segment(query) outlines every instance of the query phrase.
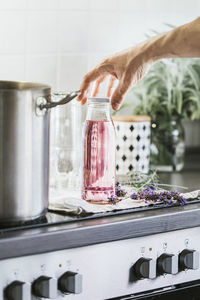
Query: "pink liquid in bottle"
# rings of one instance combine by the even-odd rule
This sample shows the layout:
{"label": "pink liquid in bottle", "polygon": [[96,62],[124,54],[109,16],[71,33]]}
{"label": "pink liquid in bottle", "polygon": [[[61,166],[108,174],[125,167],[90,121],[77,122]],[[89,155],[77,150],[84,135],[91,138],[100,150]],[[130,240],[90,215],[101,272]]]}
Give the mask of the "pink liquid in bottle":
{"label": "pink liquid in bottle", "polygon": [[112,120],[100,121],[87,120],[85,125],[84,132],[84,147],[83,170],[83,179],[82,198],[90,202],[103,204],[108,203],[108,198],[114,194],[115,190],[115,130]]}

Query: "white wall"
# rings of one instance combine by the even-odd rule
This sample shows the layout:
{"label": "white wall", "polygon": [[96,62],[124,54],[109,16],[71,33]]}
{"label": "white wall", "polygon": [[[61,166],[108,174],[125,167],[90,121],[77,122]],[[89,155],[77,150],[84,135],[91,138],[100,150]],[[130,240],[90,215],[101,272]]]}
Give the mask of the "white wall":
{"label": "white wall", "polygon": [[200,9],[200,0],[0,0],[0,79],[37,81],[51,84],[54,90],[70,90],[79,88],[80,81],[83,74],[96,64],[101,58],[111,53],[130,46],[145,39],[144,33],[150,33],[150,29],[154,29],[162,31],[168,29],[162,23],[170,23],[175,25],[179,25],[194,19],[199,15]]}

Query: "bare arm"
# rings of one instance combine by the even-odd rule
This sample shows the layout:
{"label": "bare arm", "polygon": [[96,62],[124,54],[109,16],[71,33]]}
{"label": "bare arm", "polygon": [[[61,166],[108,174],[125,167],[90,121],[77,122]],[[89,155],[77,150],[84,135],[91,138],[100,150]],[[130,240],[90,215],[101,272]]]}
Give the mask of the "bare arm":
{"label": "bare arm", "polygon": [[184,57],[200,57],[200,17],[192,22],[186,24],[176,28],[173,30],[148,40],[146,45],[147,47],[147,52],[149,52],[149,56],[156,60],[161,58]]}
{"label": "bare arm", "polygon": [[[152,64],[162,58],[183,57],[200,57],[200,17],[190,23],[185,24],[170,31],[149,39],[142,43],[134,47],[113,55],[106,58],[92,70],[85,75],[81,84],[81,93],[78,98],[81,104],[85,104],[89,90],[91,82],[96,81],[93,96],[97,95],[99,89],[100,83],[104,80],[106,76],[111,75],[107,92],[107,96],[111,98],[111,106],[116,110],[119,108],[125,94],[132,83],[137,83],[146,73]],[[115,80],[118,80],[118,84],[111,97],[112,88]]]}

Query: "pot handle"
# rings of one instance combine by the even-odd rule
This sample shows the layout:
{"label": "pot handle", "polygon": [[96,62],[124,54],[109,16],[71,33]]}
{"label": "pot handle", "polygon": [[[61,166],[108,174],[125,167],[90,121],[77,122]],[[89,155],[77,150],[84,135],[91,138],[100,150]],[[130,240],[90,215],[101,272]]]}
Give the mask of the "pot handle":
{"label": "pot handle", "polygon": [[53,96],[64,96],[61,100],[57,102],[55,101],[51,102],[47,102],[47,100],[43,97],[38,97],[36,103],[36,112],[39,116],[43,110],[43,112],[45,111],[52,108],[57,106],[59,105],[63,105],[68,103],[76,97],[81,92],[79,89],[78,91],[74,91],[66,94],[60,93],[53,93]]}

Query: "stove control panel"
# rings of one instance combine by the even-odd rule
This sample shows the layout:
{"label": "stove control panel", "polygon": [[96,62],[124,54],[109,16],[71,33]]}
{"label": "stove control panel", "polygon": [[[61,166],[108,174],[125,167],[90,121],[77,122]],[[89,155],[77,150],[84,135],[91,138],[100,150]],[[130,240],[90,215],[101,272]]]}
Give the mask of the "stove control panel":
{"label": "stove control panel", "polygon": [[156,261],[150,258],[143,258],[145,257],[141,258],[135,263],[134,267],[134,271],[136,278],[140,279],[143,278],[147,278],[152,279],[156,277]]}
{"label": "stove control panel", "polygon": [[137,280],[146,278],[150,279],[154,279],[157,276],[165,274],[170,274],[174,275],[178,273],[179,272],[189,269],[194,270],[199,269],[199,265],[200,265],[199,261],[200,257],[199,256],[199,252],[195,250],[185,249],[178,255],[177,255],[166,253],[161,254],[157,259],[157,260],[150,258],[141,257],[134,265],[132,269],[133,269],[133,275],[136,281]]}
{"label": "stove control panel", "polygon": [[1,278],[0,283],[0,300],[42,300],[46,299],[65,300],[100,300],[120,297],[125,295],[129,295],[143,293],[149,290],[166,289],[179,284],[197,280],[200,278],[200,245],[199,241],[200,231],[200,227],[193,228],[158,234],[148,236],[122,240],[70,249],[59,250],[57,251],[7,259],[0,261]]}
{"label": "stove control panel", "polygon": [[33,281],[32,286],[30,282],[14,281],[9,284],[4,290],[4,298],[0,298],[0,299],[11,300],[32,300],[32,295],[37,297],[33,299],[57,299],[59,292],[63,295],[76,294],[80,294],[82,291],[82,275],[75,272],[66,272],[58,279],[46,276],[42,276]]}
{"label": "stove control panel", "polygon": [[178,257],[177,255],[164,253],[157,259],[157,271],[159,275],[168,274],[174,274],[178,273]]}
{"label": "stove control panel", "polygon": [[55,278],[45,276],[41,276],[41,277],[37,279],[33,282],[32,289],[34,295],[38,297],[41,297],[51,299],[56,299],[57,295],[57,279]]}
{"label": "stove control panel", "polygon": [[58,285],[61,292],[65,294],[73,293],[74,294],[80,294],[82,291],[82,275],[74,272],[65,272],[67,273],[63,274],[59,280],[59,285]]}
{"label": "stove control panel", "polygon": [[9,300],[31,300],[31,284],[26,282],[18,281],[14,281],[10,285],[9,284],[5,290],[5,297]]}
{"label": "stove control panel", "polygon": [[184,249],[180,254],[179,257],[179,262],[180,270],[190,269],[195,270],[199,268],[199,252],[195,250]]}

